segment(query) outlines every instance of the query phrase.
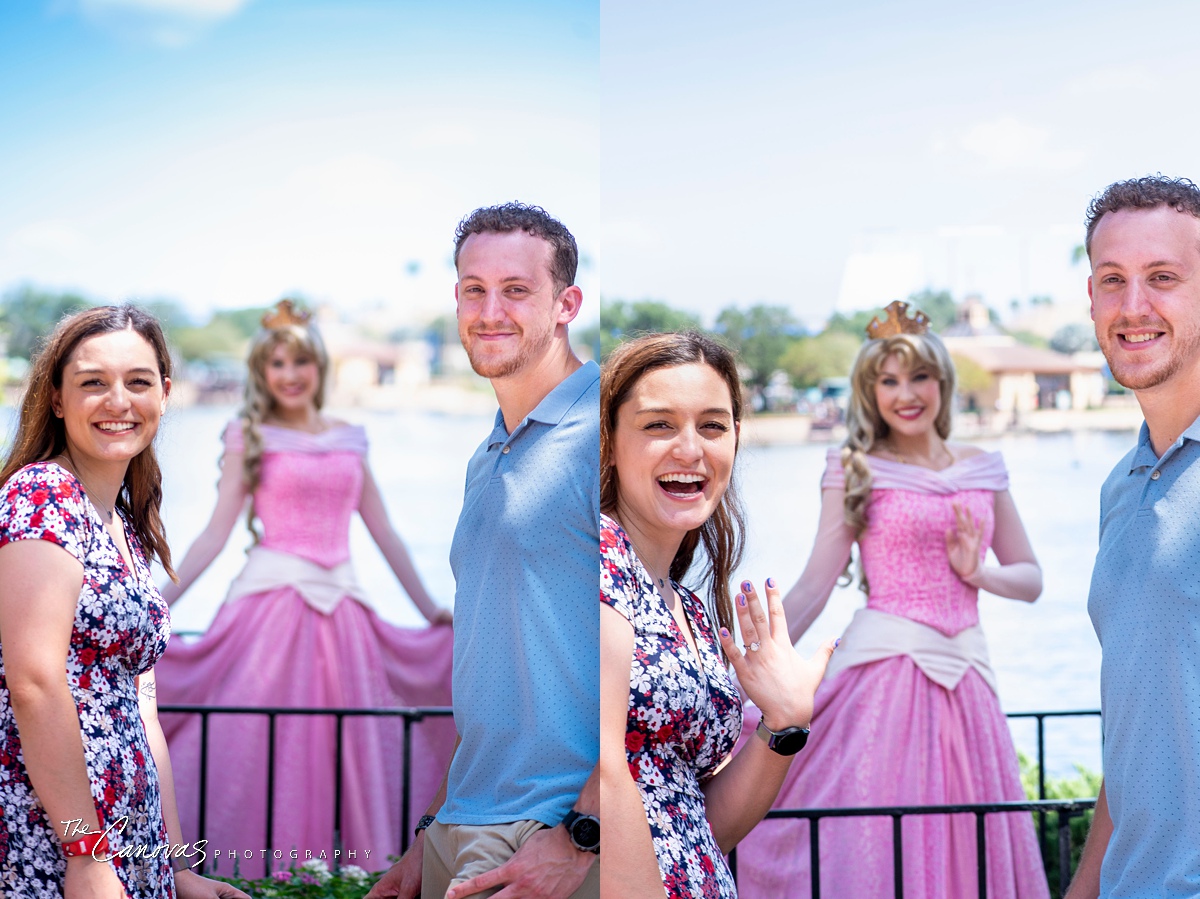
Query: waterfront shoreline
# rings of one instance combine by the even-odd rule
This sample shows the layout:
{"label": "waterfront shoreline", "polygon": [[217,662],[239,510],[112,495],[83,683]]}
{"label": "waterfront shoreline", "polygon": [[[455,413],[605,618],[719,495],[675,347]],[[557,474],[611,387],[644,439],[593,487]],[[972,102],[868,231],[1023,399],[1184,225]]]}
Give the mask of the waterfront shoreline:
{"label": "waterfront shoreline", "polygon": [[[1099,409],[1077,410],[1046,409],[1023,413],[1014,426],[1010,419],[993,415],[990,421],[984,421],[975,413],[960,413],[954,417],[953,436],[958,439],[985,439],[1009,434],[1056,433],[1079,431],[1136,432],[1144,420],[1140,408],[1135,403],[1107,406]],[[741,443],[746,446],[781,446],[826,443],[838,446],[846,437],[845,425],[828,428],[813,428],[813,416],[797,413],[765,413],[746,417],[741,426]]]}

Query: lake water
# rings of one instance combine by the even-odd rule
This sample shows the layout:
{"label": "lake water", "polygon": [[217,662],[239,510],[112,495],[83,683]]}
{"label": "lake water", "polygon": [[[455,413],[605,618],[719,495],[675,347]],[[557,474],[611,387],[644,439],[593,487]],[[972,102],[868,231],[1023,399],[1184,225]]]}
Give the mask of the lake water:
{"label": "lake water", "polygon": [[[1111,468],[1135,441],[1135,433],[1076,432],[1057,435],[1019,435],[979,444],[986,449],[1003,451],[1011,477],[1011,490],[1044,571],[1044,595],[1031,605],[982,594],[981,613],[1005,711],[1098,709],[1100,650],[1086,612],[1087,587],[1096,550],[1099,488]],[[355,409],[332,413],[366,426],[371,443],[370,462],[392,518],[434,598],[450,606],[454,587],[447,554],[461,503],[466,462],[492,425],[492,416],[454,416],[415,412],[384,413]],[[803,569],[815,534],[826,445],[746,448],[739,459],[743,494],[749,514],[748,553],[736,579],[751,578],[758,584],[768,575],[789,586]],[[233,414],[233,407],[193,407],[169,412],[158,440],[166,501],[163,514],[177,563],[207,522],[214,502],[223,427]],[[249,544],[248,532],[239,524],[224,551],[173,610],[176,629],[203,630],[214,616]],[[383,618],[402,625],[422,624],[361,522],[354,520],[350,546],[359,577]],[[1048,769],[1068,774],[1074,761],[1100,769],[1098,719],[1050,721],[1047,726]],[[807,654],[826,637],[840,633],[864,599],[855,588],[839,588],[799,646]],[[1012,726],[1017,745],[1032,754],[1036,746],[1033,722],[1017,722]]]}

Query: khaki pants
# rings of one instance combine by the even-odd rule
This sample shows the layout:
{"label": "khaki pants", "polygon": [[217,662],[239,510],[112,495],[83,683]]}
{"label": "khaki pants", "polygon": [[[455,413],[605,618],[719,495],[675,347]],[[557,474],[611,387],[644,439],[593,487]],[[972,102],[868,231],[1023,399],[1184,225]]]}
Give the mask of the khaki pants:
{"label": "khaki pants", "polygon": [[[512,823],[482,826],[433,823],[425,832],[422,879],[422,899],[444,899],[445,892],[451,887],[495,868],[506,862],[529,837],[545,825],[537,821],[520,821]],[[593,864],[583,884],[571,895],[570,899],[599,899],[599,864]],[[480,899],[494,895],[501,888],[493,888],[474,895]]]}

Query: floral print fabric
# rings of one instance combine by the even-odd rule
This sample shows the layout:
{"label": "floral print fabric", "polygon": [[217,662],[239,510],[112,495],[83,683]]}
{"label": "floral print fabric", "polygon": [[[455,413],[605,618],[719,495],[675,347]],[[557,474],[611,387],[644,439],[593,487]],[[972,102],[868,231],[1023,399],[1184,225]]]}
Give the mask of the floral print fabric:
{"label": "floral print fabric", "polygon": [[[135,570],[131,572],[73,474],[54,463],[42,462],[20,469],[0,490],[0,546],[20,540],[43,539],[62,547],[83,564],[83,579],[68,649],[66,678],[78,711],[92,793],[102,828],[108,828],[111,853],[125,851],[136,856],[111,861],[131,899],[171,899],[174,895],[173,879],[165,850],[168,840],[162,815],[157,773],[140,714],[134,677],[149,670],[165,649],[170,631],[168,610],[152,580],[147,561],[128,523],[125,530]],[[22,748],[11,705],[0,646],[0,894],[31,899],[59,899],[66,866],[59,839],[26,774]]]}
{"label": "floral print fabric", "polygon": [[709,826],[701,787],[732,751],[742,726],[742,703],[721,656],[719,644],[702,602],[695,594],[674,584],[692,628],[700,658],[696,658],[620,525],[606,515],[601,517],[601,599],[628,620],[634,629],[635,643],[631,669],[626,749],[630,771],[641,792],[667,897],[735,897],[737,887]]}

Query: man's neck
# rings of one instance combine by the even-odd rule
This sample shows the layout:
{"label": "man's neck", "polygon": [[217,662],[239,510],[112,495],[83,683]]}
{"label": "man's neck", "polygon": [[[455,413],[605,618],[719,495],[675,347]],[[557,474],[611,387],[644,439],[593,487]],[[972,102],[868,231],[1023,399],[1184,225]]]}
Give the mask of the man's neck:
{"label": "man's neck", "polygon": [[1135,391],[1149,431],[1151,444],[1156,456],[1161,457],[1167,450],[1200,415],[1200,379],[1176,377],[1158,387]]}
{"label": "man's neck", "polygon": [[510,434],[537,406],[555,387],[581,367],[582,363],[567,344],[561,351],[551,351],[512,376],[491,380],[504,420],[506,431]]}

